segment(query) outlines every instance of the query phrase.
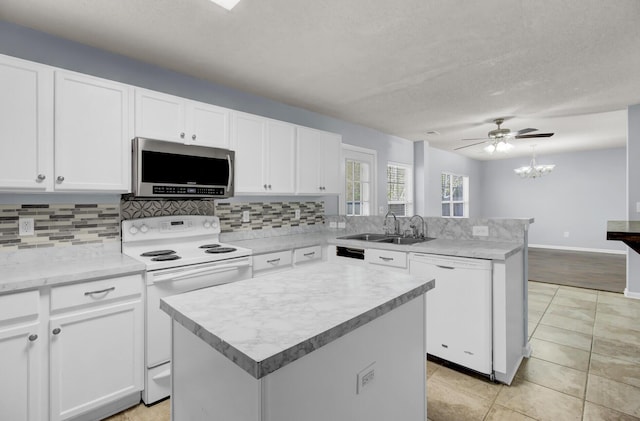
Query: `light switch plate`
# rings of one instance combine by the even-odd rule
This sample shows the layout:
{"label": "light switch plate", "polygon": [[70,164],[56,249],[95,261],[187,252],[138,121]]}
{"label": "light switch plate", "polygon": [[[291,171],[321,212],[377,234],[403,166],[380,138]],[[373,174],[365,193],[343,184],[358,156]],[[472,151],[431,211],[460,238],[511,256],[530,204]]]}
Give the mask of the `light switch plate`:
{"label": "light switch plate", "polygon": [[346,228],[346,223],[344,222],[338,222],[338,227],[339,229],[343,229]]}
{"label": "light switch plate", "polygon": [[333,221],[330,221],[329,223],[329,227],[332,228],[336,228],[337,226],[337,222]]}
{"label": "light switch plate", "polygon": [[640,213],[640,202],[636,202],[636,212]]}

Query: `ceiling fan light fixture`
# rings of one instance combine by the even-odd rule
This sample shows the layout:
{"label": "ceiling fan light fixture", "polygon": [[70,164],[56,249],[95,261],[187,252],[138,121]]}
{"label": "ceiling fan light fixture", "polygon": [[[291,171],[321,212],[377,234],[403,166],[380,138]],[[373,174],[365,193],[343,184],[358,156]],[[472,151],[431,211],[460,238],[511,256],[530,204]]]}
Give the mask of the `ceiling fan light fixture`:
{"label": "ceiling fan light fixture", "polygon": [[507,152],[513,148],[513,145],[505,141],[499,141],[495,147],[498,152]]}
{"label": "ceiling fan light fixture", "polygon": [[489,153],[487,154],[492,154],[495,152],[496,148],[497,147],[493,144],[489,144],[483,148],[485,152]]}
{"label": "ceiling fan light fixture", "polygon": [[231,10],[232,9],[238,4],[240,0],[210,0],[214,3],[222,7],[227,10]]}

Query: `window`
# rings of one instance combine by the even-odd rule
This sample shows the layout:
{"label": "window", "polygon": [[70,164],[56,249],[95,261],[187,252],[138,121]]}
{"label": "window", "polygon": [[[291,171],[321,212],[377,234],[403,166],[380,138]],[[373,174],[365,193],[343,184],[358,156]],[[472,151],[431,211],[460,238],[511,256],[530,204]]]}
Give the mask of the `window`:
{"label": "window", "polygon": [[374,184],[375,178],[373,175],[376,159],[376,152],[372,150],[346,145],[343,146],[345,188],[341,206],[346,216],[366,216],[371,215],[375,208],[374,193]]}
{"label": "window", "polygon": [[387,167],[387,198],[389,211],[398,216],[411,216],[413,212],[413,204],[412,181],[413,180],[412,167],[408,165],[401,164],[389,163]]}
{"label": "window", "polygon": [[469,202],[468,198],[469,184],[469,177],[447,173],[441,173],[442,209],[442,216],[451,217],[468,217],[469,213]]}

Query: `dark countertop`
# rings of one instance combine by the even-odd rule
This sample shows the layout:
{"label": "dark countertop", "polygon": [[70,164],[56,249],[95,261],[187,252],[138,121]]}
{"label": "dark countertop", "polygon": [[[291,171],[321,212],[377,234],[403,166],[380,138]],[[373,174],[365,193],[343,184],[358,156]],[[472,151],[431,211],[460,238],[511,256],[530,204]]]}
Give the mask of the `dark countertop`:
{"label": "dark countertop", "polygon": [[640,253],[640,221],[607,221],[607,240],[615,240],[622,241],[627,245],[638,253]]}

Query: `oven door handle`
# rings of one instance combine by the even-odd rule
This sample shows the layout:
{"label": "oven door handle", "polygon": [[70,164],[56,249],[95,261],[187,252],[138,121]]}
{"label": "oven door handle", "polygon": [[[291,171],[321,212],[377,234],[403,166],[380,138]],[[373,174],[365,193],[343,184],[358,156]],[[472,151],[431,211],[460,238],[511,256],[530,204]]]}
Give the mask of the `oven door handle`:
{"label": "oven door handle", "polygon": [[220,273],[239,269],[241,268],[250,266],[249,262],[244,263],[236,263],[211,267],[195,269],[178,273],[171,273],[163,275],[154,276],[153,281],[155,283],[178,281],[198,276]]}

